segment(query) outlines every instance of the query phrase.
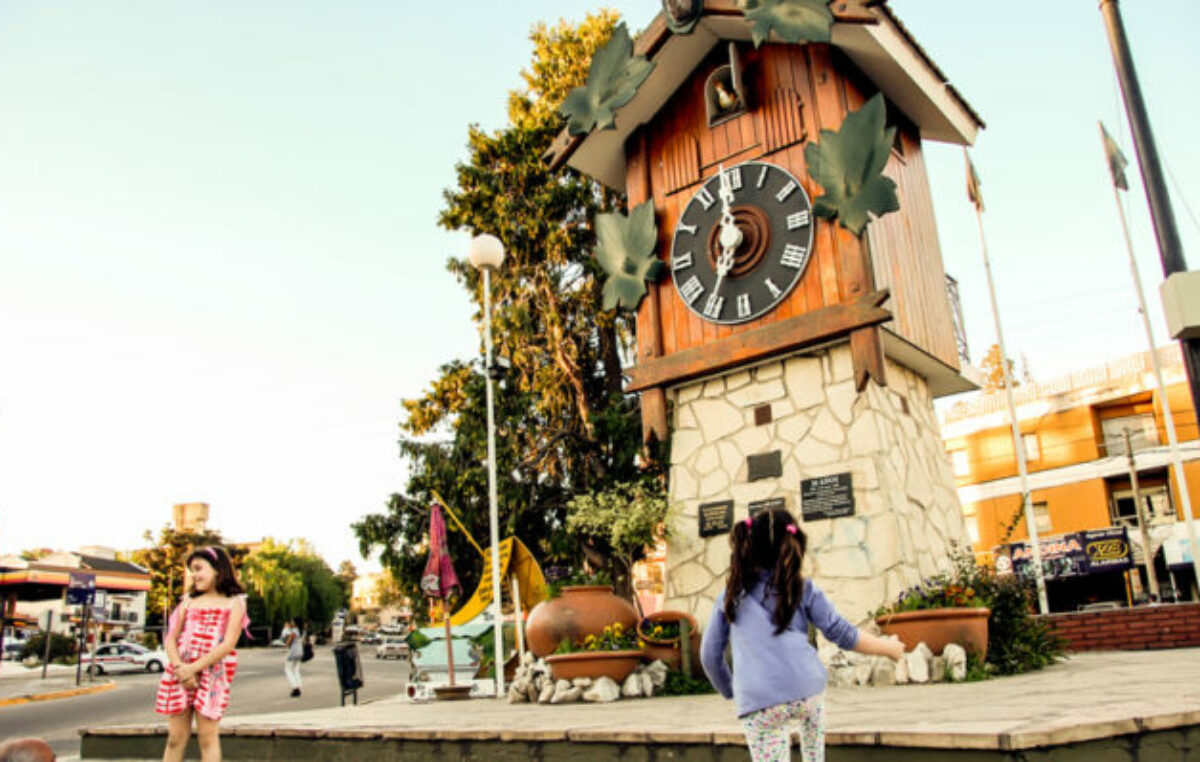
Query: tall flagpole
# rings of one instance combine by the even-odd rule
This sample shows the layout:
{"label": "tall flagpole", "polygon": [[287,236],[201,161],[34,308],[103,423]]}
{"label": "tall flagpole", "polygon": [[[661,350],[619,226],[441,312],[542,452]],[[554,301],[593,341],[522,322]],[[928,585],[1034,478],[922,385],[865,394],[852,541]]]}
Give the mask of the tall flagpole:
{"label": "tall flagpole", "polygon": [[963,149],[968,178],[968,194],[975,208],[981,244],[982,255],[989,292],[991,307],[1000,355],[1000,364],[1003,372],[1004,388],[1011,424],[1013,444],[1016,455],[1025,520],[1032,551],[1032,560],[1038,597],[1039,610],[1040,614],[1049,614],[1049,608],[1037,528],[1028,483],[1027,465],[1023,441],[1021,437],[1012,388],[1012,380],[1008,365],[1008,356],[1005,346],[982,220],[983,203],[979,190],[979,181],[964,145]]}
{"label": "tall flagpole", "polygon": [[[1157,385],[1159,397],[1162,401],[1164,424],[1167,432],[1170,454],[1175,472],[1177,489],[1180,496],[1195,578],[1200,586],[1200,546],[1198,546],[1188,485],[1173,419],[1146,305],[1143,288],[1119,191],[1128,188],[1124,175],[1125,159],[1100,122],[1099,127],[1113,182],[1113,193],[1126,245],[1131,270]],[[1145,551],[1149,555],[1149,546]]]}

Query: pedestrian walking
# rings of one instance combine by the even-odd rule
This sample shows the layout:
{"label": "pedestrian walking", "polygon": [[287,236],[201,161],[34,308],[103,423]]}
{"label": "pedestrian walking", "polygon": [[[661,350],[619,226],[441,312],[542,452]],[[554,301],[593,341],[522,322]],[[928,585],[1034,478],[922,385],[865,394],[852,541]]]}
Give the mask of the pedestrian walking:
{"label": "pedestrian walking", "polygon": [[185,565],[191,576],[191,588],[170,617],[164,644],[170,663],[164,672],[156,695],[155,712],[168,716],[168,735],[163,762],[178,762],[183,759],[194,716],[202,762],[220,762],[219,723],[228,706],[231,685],[237,666],[236,644],[241,630],[248,628],[245,595],[226,550],[219,547],[203,547],[190,552]]}
{"label": "pedestrian walking", "polygon": [[305,632],[292,620],[288,620],[281,635],[288,649],[284,671],[291,688],[291,697],[300,697],[302,685],[301,670],[301,664],[304,659]]}
{"label": "pedestrian walking", "polygon": [[[726,588],[716,598],[710,623],[702,638],[701,661],[711,682],[725,698],[734,698],[753,762],[790,760],[790,723],[800,721],[803,758],[806,762],[824,761],[825,723],[823,693],[828,676],[808,635],[810,623],[843,649],[900,659],[904,653],[900,641],[881,638],[859,629],[839,615],[819,587],[801,576],[807,538],[788,511],[773,508],[734,524],[730,539],[732,551]],[[725,660],[726,645],[732,643],[733,673]]]}

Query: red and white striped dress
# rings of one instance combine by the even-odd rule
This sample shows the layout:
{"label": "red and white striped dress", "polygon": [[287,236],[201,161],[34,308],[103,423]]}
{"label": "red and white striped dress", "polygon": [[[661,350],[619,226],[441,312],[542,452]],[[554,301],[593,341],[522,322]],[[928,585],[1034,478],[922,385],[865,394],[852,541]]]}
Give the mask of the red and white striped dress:
{"label": "red and white striped dress", "polygon": [[[155,702],[155,713],[173,715],[192,709],[202,716],[215,721],[220,720],[229,705],[230,688],[237,666],[237,651],[231,651],[228,655],[197,675],[198,685],[195,690],[188,690],[176,679],[173,667],[168,666],[162,675]],[[190,607],[171,615],[171,629],[180,628],[177,641],[180,657],[186,663],[194,662],[216,648],[224,638],[232,609],[228,607]]]}

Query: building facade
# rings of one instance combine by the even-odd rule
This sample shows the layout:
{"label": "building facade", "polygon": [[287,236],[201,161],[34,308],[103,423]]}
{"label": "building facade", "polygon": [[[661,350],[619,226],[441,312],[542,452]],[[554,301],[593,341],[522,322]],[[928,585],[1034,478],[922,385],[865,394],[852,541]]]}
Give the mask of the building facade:
{"label": "building facade", "polygon": [[[1158,558],[1160,584],[1172,595],[1195,598],[1191,563],[1159,550],[1182,527],[1181,488],[1173,469],[1163,411],[1168,407],[1174,420],[1191,504],[1200,510],[1200,441],[1197,437],[1197,418],[1177,345],[1157,350],[1166,388],[1165,397],[1159,394],[1149,351],[1049,381],[1023,385],[1014,390],[1019,426],[1027,462],[1031,497],[1039,535],[1043,540],[1105,527],[1126,527],[1136,562],[1141,562],[1141,514],[1148,525],[1152,555]],[[998,391],[956,404],[942,412],[942,436],[953,467],[968,533],[976,551],[986,559],[1004,544],[1026,540],[1020,485],[1005,395]],[[1051,609],[1063,610],[1121,594],[1128,600],[1137,599],[1143,580],[1140,575],[1123,580],[1131,588],[1113,591],[1114,581],[1098,585],[1096,580],[1051,580]],[[1143,511],[1139,512],[1134,496],[1130,451]]]}

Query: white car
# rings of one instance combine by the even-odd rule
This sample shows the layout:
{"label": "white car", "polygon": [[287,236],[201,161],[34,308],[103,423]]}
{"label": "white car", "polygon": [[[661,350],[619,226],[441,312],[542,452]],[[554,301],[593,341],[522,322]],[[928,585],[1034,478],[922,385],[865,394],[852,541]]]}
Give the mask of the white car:
{"label": "white car", "polygon": [[402,660],[408,660],[410,656],[410,648],[403,637],[397,636],[385,636],[376,649],[376,659],[396,658]]}
{"label": "white car", "polygon": [[[126,643],[111,643],[98,646],[95,653],[95,673],[100,674],[127,671],[157,673],[162,671],[169,662],[165,651],[148,649],[138,644]],[[80,661],[84,670],[88,669],[92,662],[92,653],[86,653]]]}

